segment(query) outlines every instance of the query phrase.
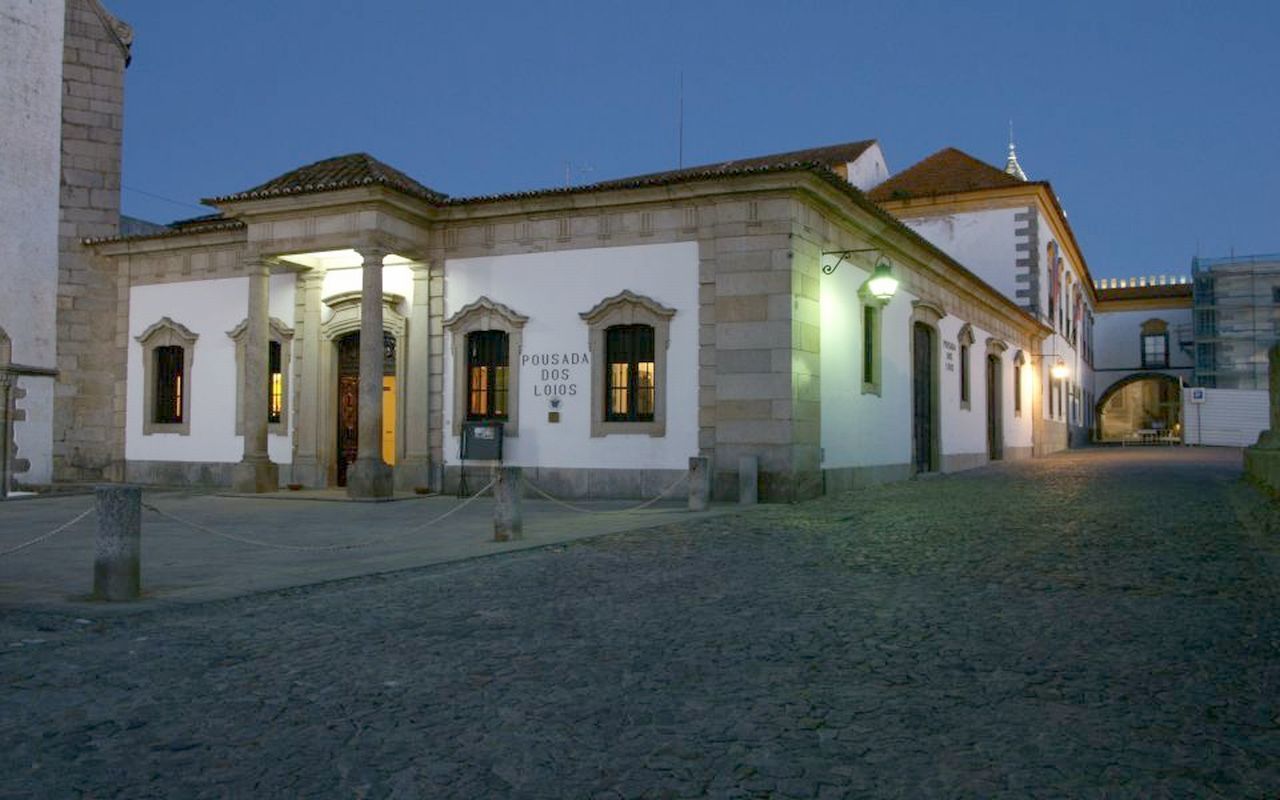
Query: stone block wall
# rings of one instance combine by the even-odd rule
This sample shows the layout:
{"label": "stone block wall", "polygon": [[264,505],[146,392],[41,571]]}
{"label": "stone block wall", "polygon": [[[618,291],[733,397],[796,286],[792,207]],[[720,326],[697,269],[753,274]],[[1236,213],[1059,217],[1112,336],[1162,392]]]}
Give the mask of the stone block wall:
{"label": "stone block wall", "polygon": [[714,498],[733,499],[738,491],[737,465],[741,456],[755,456],[759,464],[759,498],[767,502],[790,502],[821,494],[819,435],[820,396],[818,279],[821,248],[804,227],[807,207],[785,196],[767,197],[717,206],[714,223],[699,232],[702,289],[701,336],[700,448],[712,458]]}
{"label": "stone block wall", "polygon": [[113,236],[119,232],[121,156],[123,125],[124,73],[129,57],[130,29],[110,16],[97,0],[68,0],[64,41],[60,217],[59,226],[59,282],[57,302],[57,383],[55,389],[53,447],[54,478],[63,481],[121,479],[123,458],[123,410],[116,401],[116,390],[125,373],[125,349],[115,332],[120,302],[114,266],[98,260],[80,243],[86,238]]}

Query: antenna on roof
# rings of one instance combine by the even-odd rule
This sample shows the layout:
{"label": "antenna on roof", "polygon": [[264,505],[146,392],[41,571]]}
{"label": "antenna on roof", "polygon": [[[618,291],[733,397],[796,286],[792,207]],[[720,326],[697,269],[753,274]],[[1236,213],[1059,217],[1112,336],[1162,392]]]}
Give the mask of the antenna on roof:
{"label": "antenna on roof", "polygon": [[683,132],[684,110],[684,92],[683,69],[679,74],[678,115],[678,168],[683,168]]}

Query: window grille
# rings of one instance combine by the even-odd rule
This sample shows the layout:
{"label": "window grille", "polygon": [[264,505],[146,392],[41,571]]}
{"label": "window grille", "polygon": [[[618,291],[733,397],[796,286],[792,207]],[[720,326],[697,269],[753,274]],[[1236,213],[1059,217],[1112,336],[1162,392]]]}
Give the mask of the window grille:
{"label": "window grille", "polygon": [[176,345],[159,346],[154,350],[155,368],[155,397],[153,422],[163,424],[177,424],[183,421],[184,362],[185,358],[184,348]]}
{"label": "window grille", "polygon": [[608,328],[605,333],[607,366],[606,375],[607,384],[605,416],[606,421],[652,421],[654,416],[656,389],[655,383],[654,328],[648,325],[620,325]]}
{"label": "window grille", "polygon": [[472,331],[467,336],[468,392],[467,418],[472,420],[485,419],[506,420],[508,412],[508,387],[509,369],[508,336],[503,330]]}

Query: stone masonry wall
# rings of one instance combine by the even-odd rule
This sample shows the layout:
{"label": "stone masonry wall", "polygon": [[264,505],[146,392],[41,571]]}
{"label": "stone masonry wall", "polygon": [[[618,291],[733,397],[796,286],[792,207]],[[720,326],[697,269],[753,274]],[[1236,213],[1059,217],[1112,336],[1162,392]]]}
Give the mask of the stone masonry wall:
{"label": "stone masonry wall", "polygon": [[80,240],[117,235],[119,228],[124,72],[128,62],[129,29],[109,16],[96,0],[68,0],[64,44],[62,127],[61,204],[59,231],[59,284],[57,302],[57,366],[59,373],[55,390],[53,459],[55,481],[120,479],[123,460],[123,408],[117,400],[117,384],[124,384],[125,350],[115,333],[119,299],[115,269],[105,261],[96,261]]}

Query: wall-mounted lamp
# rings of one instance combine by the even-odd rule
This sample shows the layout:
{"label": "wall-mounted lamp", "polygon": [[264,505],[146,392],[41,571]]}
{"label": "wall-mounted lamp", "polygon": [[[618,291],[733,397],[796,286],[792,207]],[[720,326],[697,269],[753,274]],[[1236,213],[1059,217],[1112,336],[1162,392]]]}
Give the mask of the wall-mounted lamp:
{"label": "wall-mounted lamp", "polygon": [[[876,264],[870,277],[859,289],[884,303],[890,300],[896,292],[899,282],[893,274],[891,264],[887,258],[881,255]],[[836,251],[824,251],[822,255],[834,255],[839,256],[835,263],[822,266],[822,272],[828,275],[832,274],[844,261],[854,254],[865,253],[883,253],[879,247]]]}
{"label": "wall-mounted lamp", "polygon": [[1049,373],[1052,378],[1056,380],[1062,380],[1066,378],[1071,374],[1068,366],[1063,358],[1055,353],[1030,353],[1031,358],[1054,358],[1054,363],[1049,369]]}
{"label": "wall-mounted lamp", "polygon": [[890,300],[898,288],[899,282],[893,275],[891,266],[887,260],[882,258],[877,263],[870,278],[864,284],[865,289],[876,299],[885,302]]}
{"label": "wall-mounted lamp", "polygon": [[840,265],[845,260],[854,254],[874,252],[879,253],[882,251],[878,248],[864,248],[862,249],[857,249],[834,251],[823,251],[822,256],[835,255],[840,256],[834,264],[825,265],[821,268],[824,274],[832,274]]}

